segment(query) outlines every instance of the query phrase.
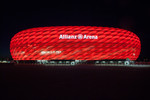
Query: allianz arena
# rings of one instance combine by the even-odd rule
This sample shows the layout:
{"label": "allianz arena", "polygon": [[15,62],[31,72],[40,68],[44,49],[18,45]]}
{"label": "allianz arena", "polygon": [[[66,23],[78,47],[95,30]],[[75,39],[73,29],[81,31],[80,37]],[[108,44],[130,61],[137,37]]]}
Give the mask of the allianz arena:
{"label": "allianz arena", "polygon": [[139,56],[141,49],[141,45],[140,40],[138,36],[132,32],[123,29],[108,27],[85,26],[54,26],[52,27],[41,27],[28,29],[21,31],[14,35],[12,39],[11,40],[10,47],[10,51],[13,59],[16,60],[114,60],[125,59],[129,58],[131,60],[136,60]]}

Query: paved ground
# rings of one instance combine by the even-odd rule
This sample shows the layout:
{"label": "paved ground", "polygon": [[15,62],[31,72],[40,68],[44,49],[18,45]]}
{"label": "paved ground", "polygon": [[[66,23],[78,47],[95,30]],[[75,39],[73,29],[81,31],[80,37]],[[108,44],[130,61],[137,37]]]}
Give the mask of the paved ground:
{"label": "paved ground", "polygon": [[116,99],[123,100],[135,100],[139,99],[144,100],[149,98],[150,84],[149,79],[150,81],[150,67],[134,67],[112,66],[91,66],[86,65],[74,66],[58,66],[24,65],[2,64],[0,64],[0,81],[1,85],[0,90],[0,100],[46,100],[44,99],[53,100],[102,100],[100,99],[109,100],[107,99],[116,100]]}

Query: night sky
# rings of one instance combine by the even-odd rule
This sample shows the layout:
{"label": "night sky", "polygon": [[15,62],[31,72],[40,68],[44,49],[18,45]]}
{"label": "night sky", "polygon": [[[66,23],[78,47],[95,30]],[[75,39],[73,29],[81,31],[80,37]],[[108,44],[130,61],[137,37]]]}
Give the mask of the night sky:
{"label": "night sky", "polygon": [[139,59],[147,58],[150,59],[150,52],[149,54],[150,48],[150,31],[149,33],[150,27],[149,23],[150,21],[150,7],[148,2],[135,0],[136,1],[126,0],[99,0],[99,2],[90,1],[82,2],[75,1],[71,2],[58,1],[54,2],[50,1],[51,2],[37,1],[33,2],[29,1],[25,1],[19,0],[21,1],[17,2],[13,1],[8,1],[2,2],[1,11],[1,23],[0,50],[0,57],[11,57],[9,47],[11,38],[18,32],[22,30],[35,27],[56,26],[95,26],[112,27],[125,29],[133,32],[140,38],[142,47],[141,48],[141,53]]}

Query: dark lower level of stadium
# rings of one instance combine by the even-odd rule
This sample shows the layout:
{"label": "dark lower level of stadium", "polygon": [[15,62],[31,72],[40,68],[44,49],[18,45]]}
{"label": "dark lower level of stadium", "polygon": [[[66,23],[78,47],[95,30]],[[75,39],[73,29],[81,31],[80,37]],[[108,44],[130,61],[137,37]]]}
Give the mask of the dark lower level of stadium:
{"label": "dark lower level of stadium", "polygon": [[54,65],[59,64],[65,64],[71,65],[75,65],[79,64],[77,65],[84,64],[123,64],[127,65],[130,64],[134,64],[135,61],[125,60],[119,59],[121,60],[17,60],[13,62],[18,63],[22,63],[26,64],[24,63],[29,64],[56,64]]}

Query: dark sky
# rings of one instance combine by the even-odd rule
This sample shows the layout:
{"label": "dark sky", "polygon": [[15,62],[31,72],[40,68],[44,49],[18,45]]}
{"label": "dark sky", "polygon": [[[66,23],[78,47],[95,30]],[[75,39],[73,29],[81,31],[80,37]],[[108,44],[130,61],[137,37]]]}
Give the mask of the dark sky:
{"label": "dark sky", "polygon": [[135,0],[134,1],[130,0],[99,0],[99,2],[90,1],[82,2],[75,1],[71,2],[58,1],[54,2],[37,1],[33,2],[27,0],[25,1],[19,0],[21,1],[16,1],[16,2],[12,0],[13,1],[8,1],[2,2],[1,11],[1,26],[0,47],[0,57],[11,57],[9,50],[10,41],[13,36],[18,32],[22,30],[35,27],[54,26],[61,26],[65,25],[66,26],[70,25],[72,26],[76,25],[83,26],[94,26],[113,27],[125,29],[133,32],[140,38],[142,47],[140,57],[138,58],[142,59],[145,58],[149,58],[150,60],[150,44],[149,46],[150,40],[150,31],[149,33],[150,27],[149,23],[150,21],[150,7],[148,2]]}

